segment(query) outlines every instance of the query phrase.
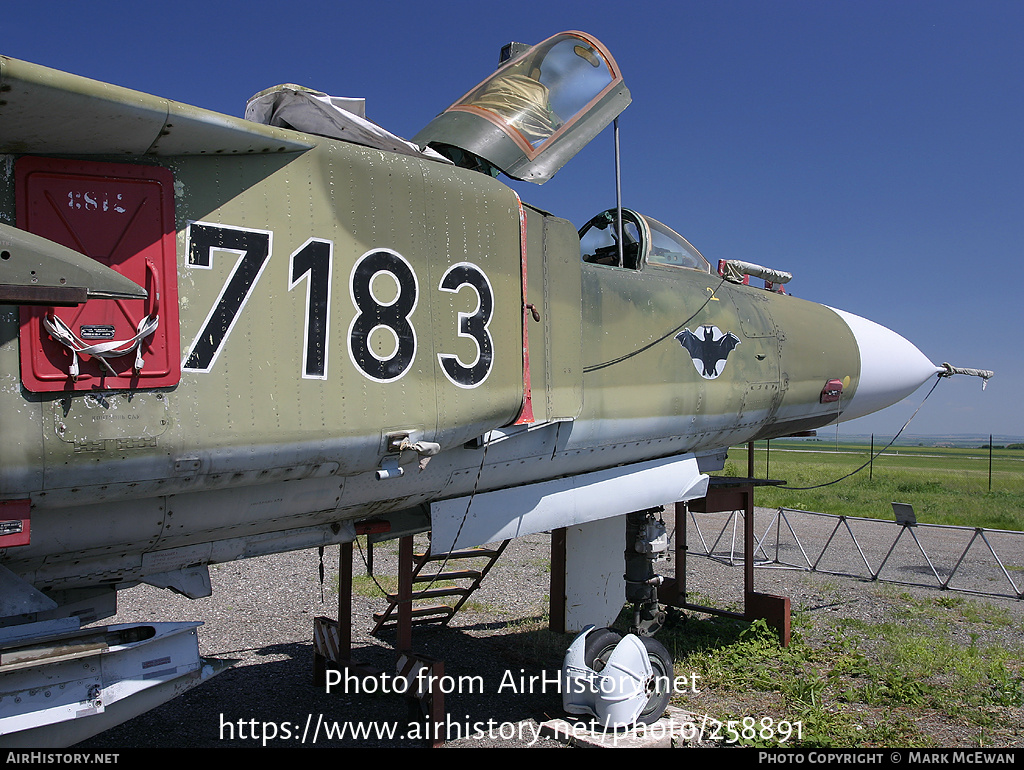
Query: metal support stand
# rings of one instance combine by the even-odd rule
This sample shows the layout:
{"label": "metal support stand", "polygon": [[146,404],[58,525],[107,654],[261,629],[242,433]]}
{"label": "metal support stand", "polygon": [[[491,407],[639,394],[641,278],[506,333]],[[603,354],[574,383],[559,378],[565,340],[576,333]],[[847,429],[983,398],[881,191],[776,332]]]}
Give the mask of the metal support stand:
{"label": "metal support stand", "polygon": [[[667,578],[659,590],[659,602],[670,606],[751,621],[763,619],[778,632],[782,646],[788,646],[790,641],[790,598],[759,593],[754,590],[754,564],[755,542],[753,517],[754,511],[754,487],[782,483],[750,478],[712,477],[706,497],[675,505],[676,545],[675,578]],[[744,612],[738,613],[688,603],[686,596],[687,511],[699,512],[744,511]]]}
{"label": "metal support stand", "polygon": [[353,544],[349,542],[340,544],[339,561],[339,578],[338,621],[320,615],[314,619],[314,653],[313,682],[315,686],[324,686],[326,682],[326,673],[329,663],[333,663],[343,668],[351,670],[363,676],[378,677],[384,675],[383,671],[354,661],[351,656],[352,627],[351,608],[352,586]]}
{"label": "metal support stand", "polygon": [[427,736],[426,741],[432,748],[442,747],[446,738],[446,714],[444,704],[444,694],[436,687],[444,676],[444,665],[442,661],[411,653],[406,653],[399,656],[399,677],[406,679],[408,683],[406,699],[408,703],[410,722],[415,720],[424,725],[423,733]]}
{"label": "metal support stand", "polygon": [[[412,586],[413,539],[409,536],[400,539],[399,562],[399,576],[398,631],[396,643],[399,652],[396,679],[405,679],[406,683],[394,686],[392,692],[406,692],[410,715],[425,721],[429,744],[434,748],[444,744],[446,715],[444,704],[444,694],[437,687],[444,674],[444,662],[411,652],[412,606],[411,600]],[[339,578],[338,621],[323,616],[314,619],[314,649],[313,682],[316,687],[325,686],[328,665],[332,664],[364,677],[381,678],[388,676],[384,671],[352,660],[352,542],[341,543],[339,557]]]}
{"label": "metal support stand", "polygon": [[411,651],[412,643],[412,591],[413,573],[415,566],[413,557],[414,543],[412,536],[401,537],[399,544],[398,591],[397,613],[398,617],[396,646],[400,653]]}
{"label": "metal support stand", "polygon": [[566,577],[565,573],[566,555],[566,528],[559,528],[551,531],[550,551],[551,561],[549,597],[549,623],[552,632],[566,634]]}

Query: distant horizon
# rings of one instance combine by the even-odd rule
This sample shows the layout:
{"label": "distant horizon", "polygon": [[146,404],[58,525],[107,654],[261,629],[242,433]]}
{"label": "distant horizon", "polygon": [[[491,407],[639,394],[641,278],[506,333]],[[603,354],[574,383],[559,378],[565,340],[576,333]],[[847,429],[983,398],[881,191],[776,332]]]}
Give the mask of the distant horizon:
{"label": "distant horizon", "polygon": [[[964,433],[909,433],[898,436],[900,441],[930,440],[930,441],[946,439],[958,441],[988,441],[991,436],[992,443],[1024,443],[1024,436],[1014,434]],[[841,429],[837,440],[833,429],[825,428],[819,431],[816,436],[785,437],[773,440],[804,440],[813,439],[842,442],[851,439],[869,439],[872,435],[878,440],[891,440],[894,434],[890,433],[843,433]]]}

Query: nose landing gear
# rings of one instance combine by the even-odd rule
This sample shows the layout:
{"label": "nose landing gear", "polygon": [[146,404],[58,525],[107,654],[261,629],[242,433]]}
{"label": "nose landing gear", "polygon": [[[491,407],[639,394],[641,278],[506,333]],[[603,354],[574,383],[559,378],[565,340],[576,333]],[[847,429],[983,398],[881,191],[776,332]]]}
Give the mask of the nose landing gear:
{"label": "nose landing gear", "polygon": [[665,711],[672,693],[673,663],[668,650],[657,640],[632,634],[622,635],[612,629],[590,627],[584,630],[574,641],[567,652],[563,666],[563,707],[568,713],[593,715],[606,729],[655,723]]}
{"label": "nose landing gear", "polygon": [[664,557],[668,550],[668,537],[662,516],[664,508],[658,507],[628,514],[626,518],[625,568],[626,600],[634,605],[634,616],[630,632],[644,638],[651,637],[666,624],[667,614],[658,604],[658,588],[665,579],[654,571],[654,563]]}

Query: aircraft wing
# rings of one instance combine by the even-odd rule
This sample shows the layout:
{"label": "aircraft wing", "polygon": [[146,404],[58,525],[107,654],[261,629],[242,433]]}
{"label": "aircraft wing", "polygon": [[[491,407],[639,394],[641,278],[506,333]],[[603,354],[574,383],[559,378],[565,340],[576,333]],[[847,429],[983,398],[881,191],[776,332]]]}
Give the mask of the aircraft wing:
{"label": "aircraft wing", "polygon": [[18,60],[0,56],[0,153],[37,154],[118,154],[156,155],[235,154],[301,152],[314,147],[314,140],[297,139],[294,133],[236,118]]}

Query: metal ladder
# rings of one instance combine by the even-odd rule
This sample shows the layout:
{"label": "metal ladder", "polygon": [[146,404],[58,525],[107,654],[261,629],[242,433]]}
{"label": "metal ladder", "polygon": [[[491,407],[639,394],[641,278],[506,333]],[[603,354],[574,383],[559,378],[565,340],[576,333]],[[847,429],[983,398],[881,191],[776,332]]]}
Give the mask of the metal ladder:
{"label": "metal ladder", "polygon": [[[417,553],[406,559],[399,559],[399,573],[411,571],[411,586],[427,584],[427,589],[411,591],[408,606],[410,625],[422,625],[434,623],[447,624],[479,586],[510,541],[506,540],[494,548],[479,547],[439,554]],[[402,604],[399,593],[387,594],[389,604],[385,611],[374,614],[375,625],[372,632],[375,635],[386,627],[399,625],[402,614]],[[451,570],[446,569],[451,562],[471,559],[486,560],[482,566]],[[444,604],[414,605],[417,601],[442,599],[446,597],[459,597],[454,605]],[[441,561],[443,571],[423,573],[423,569],[429,564]],[[436,587],[430,587],[440,581],[454,581],[456,585]]]}

